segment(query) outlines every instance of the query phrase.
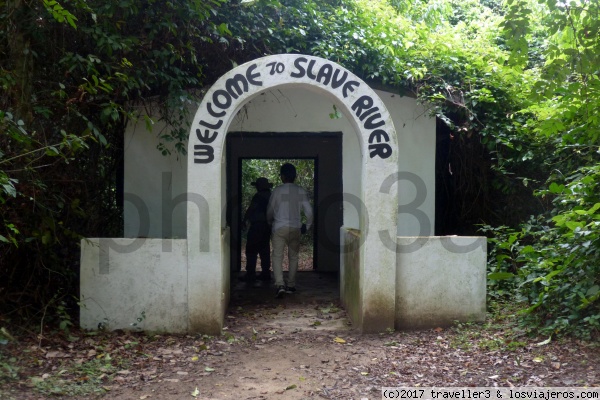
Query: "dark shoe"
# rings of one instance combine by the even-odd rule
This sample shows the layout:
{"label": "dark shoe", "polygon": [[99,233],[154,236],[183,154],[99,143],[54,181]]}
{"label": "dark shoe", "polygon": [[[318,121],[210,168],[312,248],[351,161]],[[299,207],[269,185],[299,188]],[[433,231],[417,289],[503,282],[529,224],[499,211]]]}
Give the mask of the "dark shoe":
{"label": "dark shoe", "polygon": [[284,286],[278,286],[276,290],[276,298],[282,298],[286,292],[286,290]]}
{"label": "dark shoe", "polygon": [[285,292],[291,294],[292,294],[296,292],[296,288],[294,287],[290,287],[286,286],[285,288]]}
{"label": "dark shoe", "polygon": [[260,273],[258,277],[259,280],[265,282],[269,282],[271,280],[271,276],[270,273]]}
{"label": "dark shoe", "polygon": [[243,282],[254,282],[256,279],[256,275],[253,273],[247,273],[244,275],[239,277],[239,280]]}

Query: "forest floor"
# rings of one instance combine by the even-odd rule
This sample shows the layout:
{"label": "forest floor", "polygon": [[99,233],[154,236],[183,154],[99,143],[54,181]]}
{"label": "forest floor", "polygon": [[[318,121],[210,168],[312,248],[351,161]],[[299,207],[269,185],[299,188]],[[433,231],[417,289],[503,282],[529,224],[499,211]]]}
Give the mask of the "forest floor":
{"label": "forest floor", "polygon": [[249,285],[232,281],[232,299],[226,318],[226,327],[221,336],[153,334],[140,332],[87,332],[72,330],[67,334],[54,332],[26,335],[0,346],[0,399],[92,398],[137,400],[152,399],[381,399],[381,387],[400,386],[442,387],[539,386],[600,386],[600,344],[573,339],[547,340],[528,336],[517,325],[511,310],[497,310],[482,324],[465,323],[413,332],[390,332],[364,336],[354,330],[340,305],[337,277],[326,273],[299,272],[298,292],[275,300],[272,285],[261,283]]}

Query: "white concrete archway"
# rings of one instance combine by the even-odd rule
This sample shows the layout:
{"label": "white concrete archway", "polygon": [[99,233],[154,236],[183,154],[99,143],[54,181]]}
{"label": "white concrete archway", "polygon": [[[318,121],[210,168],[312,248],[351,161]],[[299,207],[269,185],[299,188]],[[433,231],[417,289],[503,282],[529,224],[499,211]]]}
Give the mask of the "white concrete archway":
{"label": "white concrete archway", "polygon": [[206,94],[194,118],[188,145],[188,192],[187,215],[188,299],[189,330],[207,333],[219,333],[222,327],[229,294],[228,230],[225,224],[225,140],[228,129],[237,113],[248,101],[267,90],[285,86],[304,86],[336,100],[341,112],[350,120],[359,139],[361,155],[361,200],[365,210],[361,213],[360,228],[362,242],[357,274],[359,280],[358,291],[350,296],[354,322],[363,332],[377,332],[394,327],[395,309],[396,251],[380,239],[380,232],[388,232],[394,237],[397,229],[398,196],[396,190],[381,190],[383,181],[398,171],[398,143],[392,120],[383,102],[365,82],[338,64],[322,58],[303,55],[282,54],[265,57],[242,65],[223,75]]}

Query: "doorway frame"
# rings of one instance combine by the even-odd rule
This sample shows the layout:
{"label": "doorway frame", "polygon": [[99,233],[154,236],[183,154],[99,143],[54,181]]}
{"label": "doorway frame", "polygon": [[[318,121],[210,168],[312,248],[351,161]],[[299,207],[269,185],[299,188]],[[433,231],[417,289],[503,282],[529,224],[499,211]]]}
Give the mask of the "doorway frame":
{"label": "doorway frame", "polygon": [[[342,132],[229,132],[226,139],[227,165],[227,224],[230,228],[230,269],[232,273],[239,272],[241,265],[241,233],[240,224],[244,210],[240,209],[241,201],[239,194],[241,190],[241,160],[246,159],[311,159],[315,161],[314,192],[314,244],[313,259],[314,269],[325,272],[340,272],[340,230],[343,221],[342,208],[343,187],[342,172]],[[271,182],[276,186],[282,182]],[[318,240],[325,237],[326,241]]]}

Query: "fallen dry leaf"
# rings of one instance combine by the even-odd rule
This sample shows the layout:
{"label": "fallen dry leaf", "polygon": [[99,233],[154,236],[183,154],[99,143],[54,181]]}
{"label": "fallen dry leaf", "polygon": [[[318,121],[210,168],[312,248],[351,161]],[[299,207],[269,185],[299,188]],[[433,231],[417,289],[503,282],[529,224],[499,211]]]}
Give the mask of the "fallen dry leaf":
{"label": "fallen dry leaf", "polygon": [[[25,393],[21,398],[40,398],[35,386],[59,380],[63,383],[77,385],[79,390],[84,382],[98,381],[96,388],[111,392],[104,397],[153,400],[228,398],[234,393],[240,398],[274,398],[281,397],[344,399],[376,398],[378,388],[389,386],[439,387],[462,386],[558,386],[595,385],[600,378],[597,362],[599,348],[574,339],[554,340],[537,347],[546,338],[513,337],[512,325],[496,321],[491,325],[474,325],[461,329],[449,328],[387,333],[382,335],[361,335],[355,332],[335,299],[321,300],[325,293],[315,284],[318,296],[302,298],[309,289],[302,286],[299,295],[286,297],[283,302],[272,299],[271,286],[256,287],[232,294],[228,332],[236,340],[229,344],[223,336],[211,337],[194,334],[179,335],[107,332],[68,343],[63,336],[45,338],[41,348],[37,337],[3,345],[1,351],[17,360],[18,366],[32,378],[5,382],[0,389],[0,399],[5,385],[16,393]],[[336,320],[315,317],[319,311],[332,305],[339,308],[339,325],[331,324]],[[253,305],[252,297],[264,289],[269,299]],[[97,371],[82,371],[89,360],[100,366]],[[316,320],[324,324],[318,328],[308,326]],[[137,343],[135,348],[123,348],[127,344]],[[299,286],[307,278],[299,276]],[[115,368],[130,374],[117,374]],[[253,334],[258,335],[256,341],[250,340]],[[285,392],[297,382],[297,387]],[[71,357],[57,357],[66,353]]]}
{"label": "fallen dry leaf", "polygon": [[46,353],[45,357],[48,358],[64,358],[71,357],[66,353],[58,351],[50,351]]}

